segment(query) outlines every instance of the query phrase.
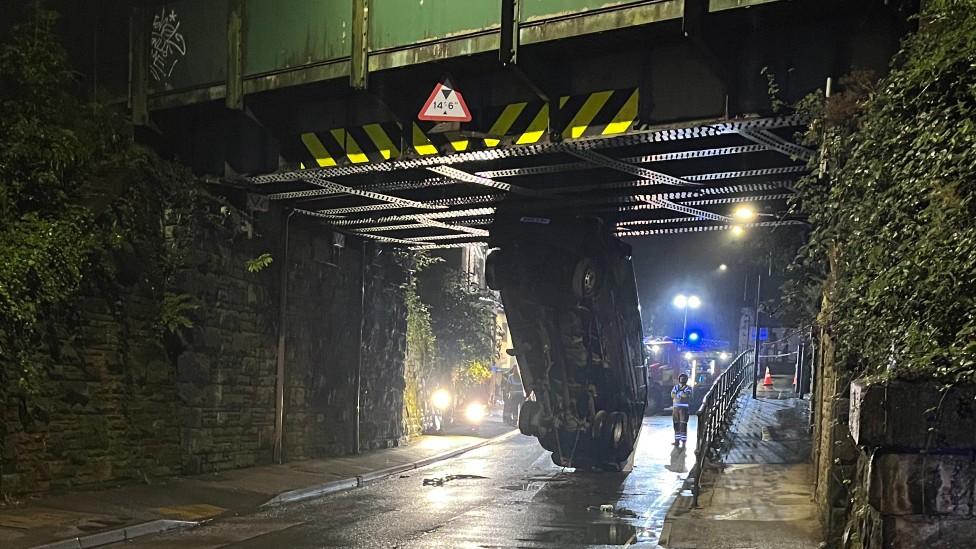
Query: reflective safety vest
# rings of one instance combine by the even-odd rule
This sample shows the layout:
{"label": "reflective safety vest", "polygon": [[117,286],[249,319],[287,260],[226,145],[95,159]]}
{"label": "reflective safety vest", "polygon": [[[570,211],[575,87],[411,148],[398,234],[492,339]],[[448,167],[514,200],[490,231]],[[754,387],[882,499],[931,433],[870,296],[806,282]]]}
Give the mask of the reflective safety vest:
{"label": "reflective safety vest", "polygon": [[692,397],[692,388],[687,385],[683,387],[679,385],[675,385],[671,392],[674,407],[688,407]]}

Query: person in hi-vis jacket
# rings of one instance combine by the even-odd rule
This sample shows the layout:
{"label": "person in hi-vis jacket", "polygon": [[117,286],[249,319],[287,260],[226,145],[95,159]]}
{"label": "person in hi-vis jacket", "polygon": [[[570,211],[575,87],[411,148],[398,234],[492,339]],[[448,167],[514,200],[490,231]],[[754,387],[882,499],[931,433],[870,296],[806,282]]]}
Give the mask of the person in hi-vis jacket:
{"label": "person in hi-vis jacket", "polygon": [[685,447],[687,439],[687,428],[690,412],[689,408],[692,397],[692,389],[687,383],[689,377],[685,374],[680,374],[678,378],[678,384],[674,386],[671,392],[673,404],[673,411],[672,413],[675,436],[674,446]]}

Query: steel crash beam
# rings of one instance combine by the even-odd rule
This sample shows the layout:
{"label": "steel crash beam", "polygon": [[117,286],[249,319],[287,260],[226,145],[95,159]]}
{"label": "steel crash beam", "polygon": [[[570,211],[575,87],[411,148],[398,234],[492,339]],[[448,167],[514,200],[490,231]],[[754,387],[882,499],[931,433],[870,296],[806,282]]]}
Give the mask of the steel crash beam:
{"label": "steel crash beam", "polygon": [[571,150],[569,153],[594,165],[600,166],[639,177],[658,184],[691,187],[689,186],[701,185],[683,179],[621,161],[591,150]]}
{"label": "steel crash beam", "polygon": [[733,220],[726,216],[680,204],[664,199],[656,199],[649,197],[643,197],[643,200],[652,205],[661,208],[695,216],[699,219],[704,219],[727,222],[731,222]]}
{"label": "steel crash beam", "polygon": [[654,229],[635,230],[631,231],[627,230],[617,232],[617,236],[624,237],[635,237],[648,236],[669,235],[687,233],[730,230],[734,227],[750,228],[763,227],[798,226],[806,225],[805,222],[797,220],[785,220],[781,221],[773,221],[746,223],[739,225],[728,224],[685,227],[677,227]]}
{"label": "steel crash beam", "polygon": [[765,129],[754,129],[742,129],[737,132],[747,139],[759,144],[770,150],[782,153],[792,158],[808,161],[815,156],[813,151],[795,143],[789,141]]}
{"label": "steel crash beam", "polygon": [[512,158],[533,156],[541,154],[578,150],[601,149],[727,135],[751,129],[767,129],[791,127],[802,125],[804,119],[796,115],[780,117],[726,120],[638,132],[606,138],[519,146],[466,152],[445,156],[413,158],[385,162],[290,171],[251,177],[250,182],[259,185],[296,181],[313,174],[324,179],[373,172],[393,172],[404,170]]}
{"label": "steel crash beam", "polygon": [[300,180],[308,183],[336,193],[340,193],[364,197],[379,201],[397,205],[401,207],[421,209],[444,209],[440,206],[436,206],[380,193],[350,187],[342,185],[317,177],[305,177]]}
{"label": "steel crash beam", "polygon": [[546,193],[507,183],[498,181],[485,177],[465,172],[461,170],[448,166],[429,167],[428,170],[430,171],[457,181],[471,183],[521,195],[536,197],[546,196]]}
{"label": "steel crash beam", "polygon": [[[642,131],[624,135],[464,152],[445,156],[410,158],[375,163],[310,169],[249,178],[256,186],[303,183],[315,188],[268,193],[269,199],[315,202],[354,196],[377,202],[372,204],[345,205],[328,208],[307,207],[295,211],[327,220],[335,229],[382,242],[419,249],[469,246],[488,239],[487,226],[493,221],[496,205],[502,201],[525,210],[606,213],[620,235],[636,237],[731,228],[732,219],[710,207],[747,202],[782,201],[790,196],[796,178],[809,171],[805,165],[768,166],[773,157],[762,157],[760,167],[740,170],[741,162],[721,160],[735,155],[777,152],[794,160],[810,158],[810,152],[768,130],[801,124],[797,116],[735,120]],[[585,183],[560,186],[546,177],[541,188],[512,183],[498,178],[538,176],[585,170],[594,172]],[[715,158],[700,165],[718,168],[704,173],[676,176],[646,167],[649,163]],[[689,147],[685,150],[633,152],[635,146],[708,137],[712,147]],[[794,219],[740,225],[761,227],[799,224]],[[670,185],[675,191],[641,194],[641,188]],[[679,217],[642,218],[662,210],[680,213]],[[713,139],[721,136],[739,136],[753,143],[736,145],[734,139],[723,137],[724,144]],[[339,184],[330,178],[356,175],[355,184]],[[491,162],[511,158],[506,168],[492,169]],[[622,181],[608,173],[624,173],[636,178]],[[475,195],[464,184],[486,188]],[[542,154],[549,164],[532,164]],[[576,160],[552,162],[567,154]],[[726,180],[743,180],[734,184],[714,185]],[[407,197],[388,194],[394,191],[407,191]],[[387,180],[369,181],[368,173]],[[757,180],[785,175],[781,180]],[[632,151],[627,155],[614,154],[619,150]],[[402,213],[386,213],[397,209],[408,209]],[[430,190],[453,185],[454,189]],[[435,177],[422,177],[424,171]],[[464,170],[467,165],[480,168]]]}

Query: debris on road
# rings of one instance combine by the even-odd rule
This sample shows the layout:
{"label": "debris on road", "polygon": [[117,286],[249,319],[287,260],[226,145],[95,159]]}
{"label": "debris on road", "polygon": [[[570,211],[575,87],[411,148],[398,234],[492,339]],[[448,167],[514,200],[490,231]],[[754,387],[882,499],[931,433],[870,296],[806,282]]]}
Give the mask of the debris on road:
{"label": "debris on road", "polygon": [[598,511],[604,513],[610,514],[616,517],[625,518],[633,518],[638,516],[636,512],[630,509],[622,507],[616,510],[613,504],[603,504],[598,506],[588,506],[586,511]]}
{"label": "debris on road", "polygon": [[466,474],[459,474],[457,475],[449,475],[442,477],[428,478],[423,480],[423,485],[426,486],[430,485],[433,486],[442,486],[447,482],[454,480],[473,479],[484,479],[488,477],[478,475]]}

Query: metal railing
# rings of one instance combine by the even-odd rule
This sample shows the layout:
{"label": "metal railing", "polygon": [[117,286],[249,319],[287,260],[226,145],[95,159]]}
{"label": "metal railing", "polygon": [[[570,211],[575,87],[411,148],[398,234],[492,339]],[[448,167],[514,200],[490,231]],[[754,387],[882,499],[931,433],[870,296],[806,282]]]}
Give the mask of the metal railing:
{"label": "metal railing", "polygon": [[693,479],[693,505],[697,507],[701,484],[701,479],[706,460],[713,456],[717,456],[719,447],[732,421],[735,412],[734,407],[743,383],[748,379],[752,364],[752,349],[738,355],[729,366],[714,382],[706,394],[697,413],[696,461],[690,475]]}

